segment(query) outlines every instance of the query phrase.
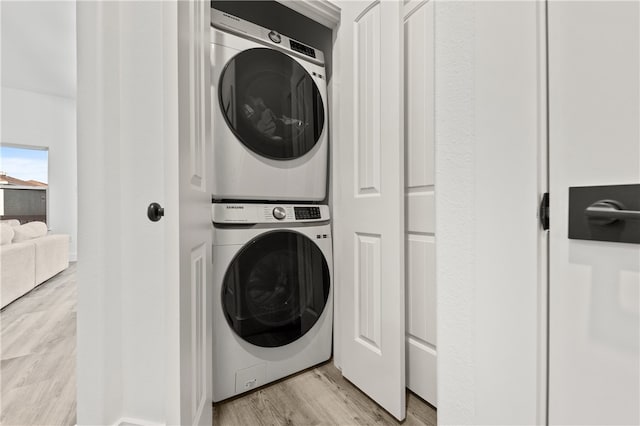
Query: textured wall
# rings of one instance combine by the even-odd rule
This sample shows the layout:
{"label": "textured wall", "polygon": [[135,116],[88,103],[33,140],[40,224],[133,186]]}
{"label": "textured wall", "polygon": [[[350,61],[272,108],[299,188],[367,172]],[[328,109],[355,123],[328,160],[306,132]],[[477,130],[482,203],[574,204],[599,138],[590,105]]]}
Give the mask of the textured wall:
{"label": "textured wall", "polygon": [[443,2],[436,2],[436,199],[438,314],[438,421],[442,424],[534,424],[539,421],[537,399],[539,350],[538,341],[539,319],[538,272],[537,254],[539,233],[536,218],[538,187],[538,144],[544,139],[540,133],[539,97],[540,93],[539,58],[538,8],[535,2]]}
{"label": "textured wall", "polygon": [[474,47],[475,39],[473,6],[463,2],[437,2],[435,6],[436,50],[436,177],[436,229],[438,234],[436,257],[437,272],[438,340],[438,418],[440,424],[473,424],[475,411],[474,336],[474,275],[475,259],[473,230],[475,226],[473,214],[474,198],[475,115],[474,94]]}

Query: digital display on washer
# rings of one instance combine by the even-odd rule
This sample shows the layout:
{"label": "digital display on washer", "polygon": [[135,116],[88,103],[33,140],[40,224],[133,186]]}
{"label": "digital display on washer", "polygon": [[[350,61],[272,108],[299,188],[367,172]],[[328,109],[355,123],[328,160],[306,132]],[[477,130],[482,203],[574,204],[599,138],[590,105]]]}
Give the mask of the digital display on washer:
{"label": "digital display on washer", "polygon": [[320,207],[294,207],[295,219],[298,220],[321,219]]}
{"label": "digital display on washer", "polygon": [[312,48],[304,45],[293,40],[290,40],[290,46],[292,50],[299,52],[311,57],[316,58],[315,49]]}

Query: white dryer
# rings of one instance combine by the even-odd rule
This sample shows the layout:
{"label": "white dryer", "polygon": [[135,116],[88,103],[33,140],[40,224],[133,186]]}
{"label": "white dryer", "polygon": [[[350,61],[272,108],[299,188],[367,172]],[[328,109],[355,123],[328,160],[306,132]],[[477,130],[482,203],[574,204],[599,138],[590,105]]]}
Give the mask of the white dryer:
{"label": "white dryer", "polygon": [[212,8],[211,40],[213,145],[213,198],[217,200],[255,200],[320,201],[325,198],[327,183],[328,127],[326,80],[323,52],[282,35]]}
{"label": "white dryer", "polygon": [[213,310],[213,401],[219,401],[253,389],[327,360],[331,357],[332,343],[332,243],[328,207],[315,205],[236,204],[213,203],[212,211],[214,225],[213,244],[214,297]]}

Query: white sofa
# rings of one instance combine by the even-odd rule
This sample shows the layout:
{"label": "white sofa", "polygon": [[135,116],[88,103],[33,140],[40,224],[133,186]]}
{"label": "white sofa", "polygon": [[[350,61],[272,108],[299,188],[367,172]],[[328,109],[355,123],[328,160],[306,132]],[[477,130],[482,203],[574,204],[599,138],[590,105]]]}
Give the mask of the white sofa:
{"label": "white sofa", "polygon": [[1,239],[0,254],[0,308],[4,307],[42,283],[65,269],[69,266],[69,235],[59,234],[48,234],[47,225],[42,222],[32,222],[22,225],[16,220],[9,220],[0,222]]}

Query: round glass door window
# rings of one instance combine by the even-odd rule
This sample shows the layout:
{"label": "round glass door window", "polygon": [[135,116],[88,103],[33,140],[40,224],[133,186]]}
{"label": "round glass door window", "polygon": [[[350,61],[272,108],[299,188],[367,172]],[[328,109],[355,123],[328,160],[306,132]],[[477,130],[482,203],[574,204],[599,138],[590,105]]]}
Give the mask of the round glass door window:
{"label": "round glass door window", "polygon": [[319,90],[309,73],[297,62],[287,55],[276,50],[264,48],[255,48],[241,52],[230,60],[222,71],[219,84],[219,100],[225,120],[235,135],[247,148],[264,157],[280,160],[289,160],[303,156],[313,148],[322,134],[325,119],[323,102]]}
{"label": "round glass door window", "polygon": [[229,325],[238,336],[252,344],[263,347],[277,347],[286,345],[298,339],[310,330],[320,317],[327,302],[330,286],[329,269],[324,256],[316,244],[304,235],[291,231],[275,231],[259,236],[244,246],[232,261],[225,275],[222,291],[222,307]]}

